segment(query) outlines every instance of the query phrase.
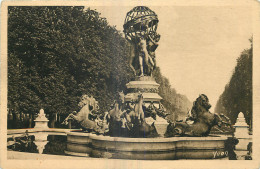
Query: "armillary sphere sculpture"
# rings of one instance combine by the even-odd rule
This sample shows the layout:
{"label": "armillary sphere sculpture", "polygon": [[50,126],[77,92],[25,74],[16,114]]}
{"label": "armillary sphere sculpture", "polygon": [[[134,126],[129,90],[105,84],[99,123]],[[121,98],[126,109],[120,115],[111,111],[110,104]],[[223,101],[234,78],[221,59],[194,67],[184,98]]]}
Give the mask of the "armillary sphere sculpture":
{"label": "armillary sphere sculpture", "polygon": [[131,43],[131,56],[129,61],[131,69],[134,71],[135,75],[140,76],[151,76],[154,69],[156,65],[155,56],[155,51],[158,46],[158,42],[161,36],[156,32],[159,20],[155,12],[147,7],[143,6],[137,6],[127,13],[125,20],[124,26],[124,31],[126,39]]}

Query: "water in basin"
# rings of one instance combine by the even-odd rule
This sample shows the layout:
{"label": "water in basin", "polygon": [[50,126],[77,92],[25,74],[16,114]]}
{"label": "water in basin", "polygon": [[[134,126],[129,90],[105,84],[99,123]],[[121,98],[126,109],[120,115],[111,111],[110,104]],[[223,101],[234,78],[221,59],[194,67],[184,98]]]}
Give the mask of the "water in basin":
{"label": "water in basin", "polygon": [[[46,154],[61,155],[65,155],[64,150],[65,152],[66,146],[67,136],[65,135],[50,135],[47,133],[42,132],[38,133],[33,133],[27,136],[24,134],[20,136],[14,137],[10,137],[7,139],[8,145],[8,147],[7,145],[8,150],[16,151],[33,153]],[[47,139],[42,139],[45,137]]]}

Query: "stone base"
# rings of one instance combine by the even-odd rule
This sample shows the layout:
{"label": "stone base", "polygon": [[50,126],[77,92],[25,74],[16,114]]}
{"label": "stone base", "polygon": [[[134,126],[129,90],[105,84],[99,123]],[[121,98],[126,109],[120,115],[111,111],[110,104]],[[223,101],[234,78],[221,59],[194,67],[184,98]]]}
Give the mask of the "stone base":
{"label": "stone base", "polygon": [[155,102],[159,102],[162,98],[158,95],[159,85],[159,84],[155,82],[155,81],[152,77],[146,76],[142,77],[137,77],[135,81],[130,81],[130,82],[126,84],[127,90],[127,94],[125,97],[125,101],[137,100],[137,97],[139,93],[141,93],[143,94],[144,102],[151,102],[151,101]]}
{"label": "stone base", "polygon": [[33,128],[38,129],[48,129],[49,128],[48,125],[48,121],[50,120],[35,120],[35,127]]}
{"label": "stone base", "polygon": [[156,116],[156,120],[155,120],[151,117],[146,118],[146,120],[147,124],[152,125],[153,121],[154,123],[154,124],[158,134],[160,135],[158,136],[164,137],[165,132],[166,134],[167,127],[169,124],[164,118],[160,117],[157,114]]}
{"label": "stone base", "polygon": [[253,141],[250,139],[245,139],[241,138],[243,139],[238,138],[239,141],[235,148],[236,150],[247,151],[248,149],[248,144]]}
{"label": "stone base", "polygon": [[[144,102],[150,102],[152,101],[156,103],[160,101],[162,98],[156,93],[142,93],[144,98]],[[125,97],[125,101],[127,102],[133,100],[137,100],[138,94],[139,93],[128,93]]]}
{"label": "stone base", "polygon": [[77,156],[81,156],[88,157],[92,150],[91,145],[91,141],[89,137],[89,133],[79,132],[68,132],[67,135],[67,148],[65,152],[66,154],[71,155]]}
{"label": "stone base", "polygon": [[85,153],[80,153],[68,151],[65,151],[65,154],[73,156],[85,157],[89,157],[89,154]]}
{"label": "stone base", "polygon": [[[140,77],[136,77],[135,81],[130,81],[130,82],[126,84],[127,89],[127,93],[125,96],[125,102],[135,101],[138,100],[138,96],[141,92],[143,96],[143,105],[151,110],[149,107],[151,104],[157,112],[157,113],[162,112],[165,110],[160,104],[160,100],[162,99],[159,95],[159,87],[160,85],[156,82],[154,78],[149,76],[144,76]],[[164,136],[168,123],[164,118],[158,116],[158,113],[155,121],[151,120],[150,119],[150,123],[148,119],[147,123],[150,125],[154,122],[157,131],[160,136]],[[162,114],[159,116],[163,116]]]}

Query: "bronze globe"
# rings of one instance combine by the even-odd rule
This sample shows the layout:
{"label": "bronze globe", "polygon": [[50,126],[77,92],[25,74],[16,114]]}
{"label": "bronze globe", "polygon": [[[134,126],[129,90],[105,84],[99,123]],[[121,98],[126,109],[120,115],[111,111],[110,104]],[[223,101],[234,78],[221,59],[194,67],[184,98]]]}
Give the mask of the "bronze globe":
{"label": "bronze globe", "polygon": [[130,40],[130,41],[134,40],[137,36],[145,36],[149,35],[154,39],[156,35],[157,26],[159,21],[157,16],[156,13],[147,7],[145,6],[137,6],[127,13],[124,24],[123,26],[126,39]]}

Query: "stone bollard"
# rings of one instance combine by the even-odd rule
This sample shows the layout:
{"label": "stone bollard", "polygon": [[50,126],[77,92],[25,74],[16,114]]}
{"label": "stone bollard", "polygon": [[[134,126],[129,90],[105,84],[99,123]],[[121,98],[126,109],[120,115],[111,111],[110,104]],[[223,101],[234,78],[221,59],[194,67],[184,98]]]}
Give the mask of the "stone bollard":
{"label": "stone bollard", "polygon": [[49,121],[45,116],[44,110],[42,109],[41,108],[39,115],[38,113],[38,117],[34,120],[35,122],[35,127],[33,128],[42,129],[46,129],[50,128],[48,126],[48,121]]}
{"label": "stone bollard", "polygon": [[237,120],[234,126],[235,128],[235,134],[234,132],[235,137],[239,140],[239,142],[236,146],[236,150],[240,150],[245,151],[247,150],[247,145],[248,145],[250,140],[249,131],[249,127],[245,120],[244,115],[241,111],[238,116]]}

